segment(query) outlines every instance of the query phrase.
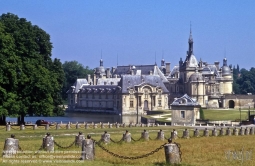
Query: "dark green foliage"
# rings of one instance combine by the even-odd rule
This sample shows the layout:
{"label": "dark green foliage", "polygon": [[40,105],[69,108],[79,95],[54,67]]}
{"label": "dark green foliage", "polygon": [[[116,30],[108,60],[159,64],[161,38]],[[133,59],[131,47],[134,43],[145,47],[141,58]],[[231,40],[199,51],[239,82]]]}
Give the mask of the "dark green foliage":
{"label": "dark green foliage", "polygon": [[238,64],[236,69],[234,66],[233,71],[233,79],[234,77],[233,86],[233,90],[235,94],[245,94],[250,93],[255,94],[255,68],[252,67],[249,71],[245,69],[243,69],[239,70],[239,67]]}
{"label": "dark green foliage", "polygon": [[13,14],[8,13],[0,16],[0,56],[1,60],[0,73],[0,115],[17,116],[17,115],[21,116],[20,120],[23,121],[25,114],[35,115],[41,115],[48,116],[53,115],[53,110],[63,103],[60,94],[64,79],[64,75],[61,62],[57,59],[51,60],[52,43],[50,41],[50,36],[43,30],[37,26],[33,25],[24,18],[20,18]]}
{"label": "dark green foliage", "polygon": [[67,99],[67,95],[66,93],[70,87],[71,86],[74,84],[77,78],[87,78],[87,75],[90,74],[92,79],[93,70],[89,69],[89,67],[87,66],[85,67],[81,64],[76,61],[67,61],[62,64],[65,76],[65,82],[62,89],[62,96],[65,101]]}
{"label": "dark green foliage", "polygon": [[200,118],[201,120],[205,120],[204,112],[202,108],[200,108]]}

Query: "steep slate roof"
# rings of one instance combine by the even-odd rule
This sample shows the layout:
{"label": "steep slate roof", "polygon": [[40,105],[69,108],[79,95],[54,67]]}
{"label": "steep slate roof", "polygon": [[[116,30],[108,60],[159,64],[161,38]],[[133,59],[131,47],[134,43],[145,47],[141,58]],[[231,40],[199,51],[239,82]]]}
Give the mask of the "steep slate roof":
{"label": "steep slate roof", "polygon": [[83,85],[80,90],[80,93],[107,93],[105,92],[110,93],[115,93],[119,91],[117,90],[122,90],[120,89],[122,88],[116,85]]}
{"label": "steep slate roof", "polygon": [[149,75],[151,70],[153,73],[154,69],[154,66],[156,65],[130,65],[126,66],[117,66],[117,68],[115,70],[112,74],[114,75],[116,74],[121,76],[126,74],[130,74],[130,70],[134,67],[133,66],[135,67],[134,72],[135,76],[136,74],[138,69],[139,70],[142,72],[138,74],[145,75]]}
{"label": "steep slate roof", "polygon": [[[74,82],[73,87],[72,85],[66,93],[74,93],[78,93],[79,89],[83,86],[81,85],[89,85],[86,79],[77,79],[75,83]],[[72,92],[71,91],[72,89]]]}
{"label": "steep slate roof", "polygon": [[197,102],[186,94],[182,96],[182,97],[175,99],[171,105],[199,105]]}
{"label": "steep slate roof", "polygon": [[128,89],[129,87],[133,87],[144,84],[148,84],[153,86],[157,86],[162,88],[162,93],[169,93],[169,92],[162,81],[160,77],[155,75],[140,75],[142,76],[134,75],[123,75],[119,84],[122,88],[122,93],[128,93]]}
{"label": "steep slate roof", "polygon": [[118,83],[120,80],[120,78],[99,78],[97,84],[98,85],[105,85],[106,82],[106,85],[111,85],[111,81],[113,84],[114,85],[118,85]]}
{"label": "steep slate roof", "polygon": [[219,74],[215,65],[211,64],[207,64],[209,65],[203,66],[202,74],[204,75],[208,75],[209,74],[211,75],[216,74],[214,75],[219,76]]}

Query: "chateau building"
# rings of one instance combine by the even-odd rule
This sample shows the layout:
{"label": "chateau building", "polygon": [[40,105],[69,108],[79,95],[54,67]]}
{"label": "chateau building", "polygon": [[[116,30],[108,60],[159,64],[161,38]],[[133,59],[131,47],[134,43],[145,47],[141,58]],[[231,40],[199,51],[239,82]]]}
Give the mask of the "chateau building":
{"label": "chateau building", "polygon": [[170,85],[168,89],[170,93],[170,102],[174,101],[174,98],[179,97],[186,94],[197,101],[202,107],[218,108],[221,107],[225,108],[225,95],[232,94],[233,75],[232,70],[228,67],[226,58],[223,59],[223,65],[221,68],[219,62],[214,62],[214,64],[208,64],[207,62],[203,62],[202,60],[198,61],[195,56],[193,50],[193,40],[191,30],[188,42],[189,44],[189,48],[184,62],[180,57],[179,66],[175,66],[171,72],[167,77],[168,81],[169,81]]}
{"label": "chateau building", "polygon": [[165,110],[170,108],[170,103],[186,94],[194,101],[201,105],[203,107],[218,108],[222,107],[224,108],[228,106],[225,100],[225,96],[232,94],[233,75],[232,70],[228,67],[226,58],[223,59],[223,64],[220,68],[220,62],[215,62],[211,64],[201,61],[203,60],[198,61],[195,56],[193,50],[193,42],[192,33],[190,30],[190,35],[188,41],[189,46],[186,57],[184,61],[180,58],[179,64],[170,71],[170,63],[162,59],[160,68],[156,64],[148,65],[134,65],[120,66],[109,68],[105,68],[103,65],[103,61],[101,58],[99,67],[95,68],[93,78],[89,75],[87,79],[78,79],[68,91],[68,111],[75,111],[104,112],[120,114],[140,114],[147,113],[147,111]]}

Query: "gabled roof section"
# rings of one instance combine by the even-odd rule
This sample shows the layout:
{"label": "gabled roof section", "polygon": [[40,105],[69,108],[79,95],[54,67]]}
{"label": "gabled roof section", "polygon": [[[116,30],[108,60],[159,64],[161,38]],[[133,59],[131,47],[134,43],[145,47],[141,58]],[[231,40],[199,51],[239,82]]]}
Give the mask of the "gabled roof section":
{"label": "gabled roof section", "polygon": [[193,99],[186,94],[182,96],[183,97],[178,98],[177,97],[171,105],[195,105],[193,106],[198,105],[199,105],[198,102]]}
{"label": "gabled roof section", "polygon": [[69,90],[68,89],[67,93],[78,93],[80,88],[84,85],[89,85],[87,81],[87,79],[77,79],[75,83],[74,82],[73,86],[71,86]]}
{"label": "gabled roof section", "polygon": [[169,93],[169,91],[168,91],[160,77],[157,75],[140,75],[142,76],[136,75],[123,75],[119,84],[120,87],[122,87],[122,93],[128,93],[128,88],[135,88],[135,86],[138,86],[143,84],[143,83],[151,85],[156,87],[157,86],[162,88],[162,93]]}
{"label": "gabled roof section", "polygon": [[161,80],[164,82],[168,82],[167,78],[166,78],[162,72],[158,67],[159,66],[154,66],[154,73],[152,74],[157,75],[161,78]]}

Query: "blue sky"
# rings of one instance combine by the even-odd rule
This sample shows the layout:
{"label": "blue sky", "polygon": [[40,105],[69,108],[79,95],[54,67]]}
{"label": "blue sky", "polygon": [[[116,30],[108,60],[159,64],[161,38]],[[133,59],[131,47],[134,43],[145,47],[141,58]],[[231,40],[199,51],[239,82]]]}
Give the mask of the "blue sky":
{"label": "blue sky", "polygon": [[185,0],[103,0],[68,0],[0,0],[0,14],[9,12],[17,15],[21,18],[25,18],[29,21],[45,30],[51,37],[51,41],[53,45],[52,57],[61,59],[62,62],[75,60],[86,66],[93,68],[99,66],[99,61],[101,57],[101,51],[105,67],[117,66],[117,55],[119,65],[155,64],[155,59],[159,66],[163,56],[166,62],[171,62],[171,69],[177,64],[180,58],[185,59],[186,53],[188,49],[188,40],[191,21],[194,44],[194,53],[198,60],[201,59],[209,63],[214,63],[214,61],[219,61],[221,65],[224,57],[228,58],[228,64],[236,65],[237,63],[242,68],[250,69],[255,66],[255,1],[253,0]]}

